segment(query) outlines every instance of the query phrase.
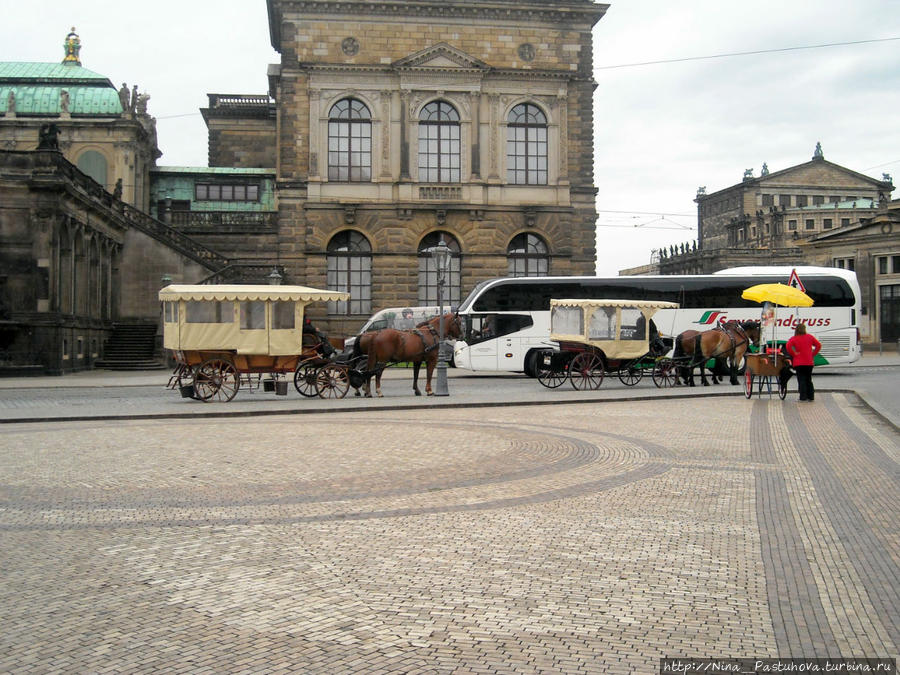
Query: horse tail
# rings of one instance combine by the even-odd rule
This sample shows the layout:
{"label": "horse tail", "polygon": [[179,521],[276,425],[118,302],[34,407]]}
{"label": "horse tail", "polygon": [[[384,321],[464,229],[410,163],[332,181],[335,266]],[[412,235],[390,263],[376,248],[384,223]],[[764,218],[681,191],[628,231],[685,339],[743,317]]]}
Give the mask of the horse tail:
{"label": "horse tail", "polygon": [[362,341],[365,334],[359,334],[354,342],[351,354],[351,358],[356,358],[363,354],[362,347]]}
{"label": "horse tail", "polygon": [[679,358],[684,354],[682,342],[682,333],[676,336],[674,343],[673,358]]}

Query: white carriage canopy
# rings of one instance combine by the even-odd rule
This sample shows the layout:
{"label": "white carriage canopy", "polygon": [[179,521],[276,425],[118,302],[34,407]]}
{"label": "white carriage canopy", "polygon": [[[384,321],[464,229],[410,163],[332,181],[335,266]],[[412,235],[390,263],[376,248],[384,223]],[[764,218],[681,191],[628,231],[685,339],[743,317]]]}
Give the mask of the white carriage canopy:
{"label": "white carriage canopy", "polygon": [[164,330],[164,347],[173,350],[230,350],[244,354],[290,355],[302,352],[302,332],[304,309],[310,302],[348,300],[349,293],[301,286],[261,285],[175,285],[163,287],[157,296],[163,302]]}
{"label": "white carriage canopy", "polygon": [[573,342],[592,345],[603,351],[608,358],[628,359],[641,357],[648,352],[650,336],[649,325],[652,316],[660,309],[678,309],[678,303],[662,301],[647,301],[620,299],[551,299],[551,339],[558,342]]}

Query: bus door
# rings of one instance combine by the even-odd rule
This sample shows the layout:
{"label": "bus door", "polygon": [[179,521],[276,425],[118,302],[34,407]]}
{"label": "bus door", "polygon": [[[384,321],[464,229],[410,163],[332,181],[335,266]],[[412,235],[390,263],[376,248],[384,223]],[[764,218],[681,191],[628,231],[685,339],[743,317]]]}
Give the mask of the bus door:
{"label": "bus door", "polygon": [[498,349],[498,341],[495,335],[495,321],[496,315],[466,315],[466,330],[465,341],[468,346],[469,356],[469,367],[473,370],[496,370],[498,363],[497,357]]}
{"label": "bus door", "polygon": [[525,314],[477,314],[467,316],[467,331],[466,342],[469,346],[471,365],[472,370],[483,369],[522,370],[529,340],[528,331],[533,325],[532,316]]}

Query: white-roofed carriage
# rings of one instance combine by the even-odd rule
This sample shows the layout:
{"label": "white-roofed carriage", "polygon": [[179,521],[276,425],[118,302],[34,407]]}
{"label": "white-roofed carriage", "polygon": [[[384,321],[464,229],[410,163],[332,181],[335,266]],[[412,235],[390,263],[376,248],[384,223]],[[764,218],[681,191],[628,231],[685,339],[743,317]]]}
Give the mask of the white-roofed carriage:
{"label": "white-roofed carriage", "polygon": [[183,396],[205,401],[230,401],[240,388],[254,386],[252,376],[257,375],[256,386],[263,375],[269,375],[265,382],[278,394],[286,394],[287,376],[292,374],[296,390],[306,396],[343,397],[349,387],[347,369],[331,364],[324,354],[321,338],[304,330],[304,309],[310,302],[347,300],[350,294],[301,286],[233,285],[169,285],[159,291],[159,300],[163,302],[164,347],[172,352],[177,365],[167,387],[180,390]]}
{"label": "white-roofed carriage", "polygon": [[670,360],[661,358],[671,347],[671,339],[658,335],[651,318],[659,309],[679,307],[677,303],[661,301],[645,301],[621,299],[586,300],[582,299],[552,299],[550,303],[551,313],[551,339],[559,344],[559,350],[546,350],[539,361],[537,376],[541,384],[551,388],[558,387],[568,379],[574,388],[582,390],[599,388],[606,373],[615,373],[624,384],[633,385],[640,381],[645,372],[652,372],[654,381],[659,386],[673,386],[675,376]]}

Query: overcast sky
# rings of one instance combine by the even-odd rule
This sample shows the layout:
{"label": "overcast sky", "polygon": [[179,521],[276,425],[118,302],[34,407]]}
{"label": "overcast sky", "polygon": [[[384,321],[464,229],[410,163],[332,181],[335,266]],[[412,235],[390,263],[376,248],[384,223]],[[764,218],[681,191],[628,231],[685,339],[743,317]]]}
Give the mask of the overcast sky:
{"label": "overcast sky", "polygon": [[[828,160],[878,179],[886,172],[900,182],[900,49],[900,32],[900,3],[896,0],[818,0],[758,0],[752,3],[717,0],[617,0],[594,29],[596,184],[598,188],[598,273],[607,274],[649,262],[651,250],[696,238],[696,190],[703,185],[710,193],[740,182],[746,168],[758,176],[764,161],[772,172],[808,161],[819,141]],[[207,104],[206,93],[266,93],[266,65],[280,60],[270,45],[264,0],[156,0],[151,4],[95,0],[35,0],[31,2],[0,0],[0,60],[54,62],[62,60],[64,36],[73,25],[82,39],[82,66],[109,77],[118,88],[124,81],[151,95],[148,111],[157,118],[161,165],[207,165],[207,130],[197,109]],[[804,49],[798,47],[873,40],[877,42]],[[719,56],[741,52],[768,52],[750,55]]]}

